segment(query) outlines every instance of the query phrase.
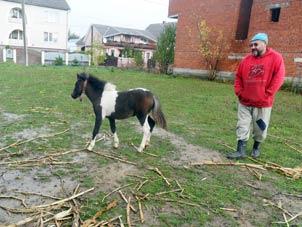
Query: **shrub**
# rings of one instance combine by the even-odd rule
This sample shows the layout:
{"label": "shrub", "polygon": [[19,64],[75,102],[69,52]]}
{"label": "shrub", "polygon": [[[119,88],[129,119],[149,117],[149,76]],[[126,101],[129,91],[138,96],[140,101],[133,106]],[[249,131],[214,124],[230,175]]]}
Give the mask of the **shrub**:
{"label": "shrub", "polygon": [[134,53],[134,59],[136,66],[141,67],[143,67],[144,63],[143,57],[142,55],[142,51],[136,50]]}
{"label": "shrub", "polygon": [[80,63],[76,58],[72,61],[71,65],[74,66],[79,66],[80,64]]}
{"label": "shrub", "polygon": [[59,57],[56,57],[54,63],[54,65],[58,66],[62,66],[63,64],[63,59],[60,55]]}
{"label": "shrub", "polygon": [[199,46],[199,52],[201,55],[209,71],[209,74],[208,79],[211,80],[215,80],[216,78],[219,65],[220,61],[224,56],[225,52],[229,49],[229,45],[226,45],[226,43],[224,35],[222,31],[217,31],[216,29],[210,28],[207,24],[205,20],[201,20],[198,24]]}

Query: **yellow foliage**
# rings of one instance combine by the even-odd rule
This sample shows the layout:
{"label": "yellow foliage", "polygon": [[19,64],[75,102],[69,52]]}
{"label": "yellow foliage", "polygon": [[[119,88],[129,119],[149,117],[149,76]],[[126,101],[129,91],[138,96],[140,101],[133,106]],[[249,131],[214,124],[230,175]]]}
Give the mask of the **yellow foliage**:
{"label": "yellow foliage", "polygon": [[218,70],[218,66],[219,62],[223,57],[224,52],[229,48],[224,38],[223,32],[221,31],[215,31],[208,26],[205,20],[201,20],[198,24],[198,28],[199,42],[198,50],[201,55],[204,59],[210,72],[209,79],[213,81],[216,77],[216,71]]}

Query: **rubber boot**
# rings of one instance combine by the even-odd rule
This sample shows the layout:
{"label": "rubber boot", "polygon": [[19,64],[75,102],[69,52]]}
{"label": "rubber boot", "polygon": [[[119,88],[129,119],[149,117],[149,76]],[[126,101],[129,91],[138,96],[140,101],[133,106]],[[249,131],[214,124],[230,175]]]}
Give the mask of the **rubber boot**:
{"label": "rubber boot", "polygon": [[227,158],[230,159],[242,159],[246,157],[246,147],[247,141],[238,140],[237,147],[237,151],[232,153],[227,154]]}
{"label": "rubber boot", "polygon": [[256,141],[254,141],[254,143],[251,155],[254,159],[258,158],[260,155],[260,142]]}

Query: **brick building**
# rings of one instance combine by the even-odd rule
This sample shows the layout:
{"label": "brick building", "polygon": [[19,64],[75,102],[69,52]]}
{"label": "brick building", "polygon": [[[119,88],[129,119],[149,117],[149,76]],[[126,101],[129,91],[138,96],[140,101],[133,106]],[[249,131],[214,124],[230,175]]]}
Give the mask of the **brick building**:
{"label": "brick building", "polygon": [[302,0],[199,0],[170,0],[169,9],[169,17],[178,19],[177,27],[174,72],[179,73],[202,74],[206,68],[198,51],[198,44],[199,40],[197,23],[201,20],[206,20],[207,24],[216,30],[221,30],[230,46],[229,53],[226,53],[224,58],[219,67],[222,75],[232,75],[241,59],[250,51],[248,45],[249,41],[254,34],[258,32],[266,32],[269,36],[269,46],[282,53],[285,61],[287,77],[301,75],[302,49]]}

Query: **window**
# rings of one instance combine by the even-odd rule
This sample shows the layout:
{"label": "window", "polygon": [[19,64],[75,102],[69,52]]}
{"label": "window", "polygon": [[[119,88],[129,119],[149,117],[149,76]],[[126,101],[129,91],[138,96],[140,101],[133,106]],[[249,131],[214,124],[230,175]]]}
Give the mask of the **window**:
{"label": "window", "polygon": [[9,36],[9,39],[19,40],[23,40],[23,31],[19,30],[15,30],[11,32]]}
{"label": "window", "polygon": [[58,40],[57,33],[44,32],[44,42],[52,42],[56,43]]}
{"label": "window", "polygon": [[271,21],[274,22],[278,22],[279,20],[281,9],[280,7],[275,7],[277,8],[271,8]]}
{"label": "window", "polygon": [[22,17],[22,10],[19,8],[13,8],[10,12],[10,18],[21,19]]}
{"label": "window", "polygon": [[124,41],[127,42],[131,42],[132,40],[131,41],[131,36],[129,35],[124,35]]}

